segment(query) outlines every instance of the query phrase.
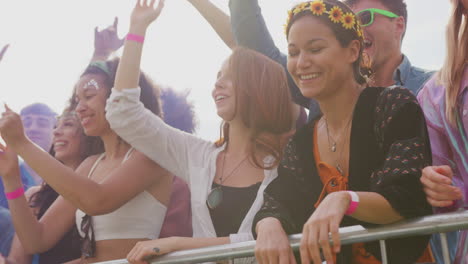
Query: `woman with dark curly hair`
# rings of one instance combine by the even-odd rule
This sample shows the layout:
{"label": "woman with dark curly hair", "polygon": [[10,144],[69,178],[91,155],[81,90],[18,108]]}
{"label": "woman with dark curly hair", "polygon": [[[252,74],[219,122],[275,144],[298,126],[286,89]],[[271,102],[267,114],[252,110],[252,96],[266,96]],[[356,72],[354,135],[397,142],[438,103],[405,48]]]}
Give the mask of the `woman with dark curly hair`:
{"label": "woman with dark curly hair", "polygon": [[[137,242],[158,237],[166,212],[170,197],[173,177],[165,170],[134,149],[114,132],[105,118],[105,104],[114,84],[115,73],[120,60],[115,59],[107,61],[95,61],[90,63],[76,84],[71,101],[71,107],[76,113],[86,135],[98,137],[102,140],[104,152],[87,158],[74,170],[61,163],[48,154],[42,151],[25,137],[19,116],[8,108],[0,120],[0,132],[8,147],[1,146],[0,169],[17,234],[23,246],[28,253],[44,252],[52,248],[76,223],[81,239],[81,256],[83,262],[96,262],[123,258]],[[16,155],[14,151],[19,155],[60,195],[39,221],[35,217],[27,207],[17,169]],[[138,100],[154,115],[161,115],[159,97],[149,79],[143,73],[137,81],[144,91]],[[59,151],[63,144],[54,144],[55,151]]]}

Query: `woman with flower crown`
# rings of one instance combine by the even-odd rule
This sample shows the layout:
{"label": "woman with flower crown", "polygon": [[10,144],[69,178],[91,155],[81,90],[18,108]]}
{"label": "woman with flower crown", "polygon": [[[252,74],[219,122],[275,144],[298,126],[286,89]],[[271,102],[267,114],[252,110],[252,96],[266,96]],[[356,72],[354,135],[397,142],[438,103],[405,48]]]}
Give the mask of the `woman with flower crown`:
{"label": "woman with flower crown", "polygon": [[[380,263],[380,251],[378,242],[356,244],[349,246],[340,246],[339,227],[355,225],[372,226],[391,223],[401,220],[430,214],[431,210],[426,200],[420,181],[421,169],[432,162],[424,116],[415,98],[409,90],[399,87],[369,87],[367,83],[370,73],[363,49],[362,31],[354,13],[344,4],[335,0],[315,1],[299,3],[291,9],[285,28],[288,44],[288,54],[287,69],[304,96],[317,100],[323,113],[297,132],[286,146],[284,157],[278,168],[278,177],[266,188],[263,206],[254,219],[253,228],[257,235],[256,258],[261,263],[294,263],[295,259],[290,247],[286,234],[302,233],[300,256],[302,263],[322,263],[321,252],[327,263]],[[429,236],[387,240],[388,263],[414,263],[427,246]]]}

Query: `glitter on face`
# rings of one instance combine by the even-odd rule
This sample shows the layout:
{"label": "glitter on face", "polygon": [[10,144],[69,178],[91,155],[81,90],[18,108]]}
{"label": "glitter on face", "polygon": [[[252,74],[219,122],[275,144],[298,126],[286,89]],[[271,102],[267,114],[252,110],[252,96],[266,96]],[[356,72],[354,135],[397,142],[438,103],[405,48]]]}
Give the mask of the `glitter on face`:
{"label": "glitter on face", "polygon": [[90,88],[92,87],[97,90],[100,89],[99,85],[95,79],[92,79],[90,80],[86,83],[85,88]]}

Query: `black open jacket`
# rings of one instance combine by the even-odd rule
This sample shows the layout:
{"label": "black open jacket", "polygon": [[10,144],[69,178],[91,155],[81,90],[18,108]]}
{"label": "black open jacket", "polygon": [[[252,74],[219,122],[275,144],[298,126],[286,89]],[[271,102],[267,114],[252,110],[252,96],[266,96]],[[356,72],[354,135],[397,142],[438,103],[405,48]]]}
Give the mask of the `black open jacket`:
{"label": "black open jacket", "polygon": [[[431,214],[431,207],[427,202],[419,179],[423,168],[431,163],[430,146],[423,113],[416,100],[409,90],[399,87],[384,88],[368,87],[361,94],[355,106],[351,131],[348,185],[350,190],[359,191],[376,192],[385,197],[396,211],[405,218],[412,218]],[[258,221],[266,217],[274,217],[280,220],[285,231],[289,234],[301,233],[304,224],[315,210],[314,205],[318,199],[323,187],[316,168],[313,152],[314,119],[309,124],[298,130],[286,147],[283,159],[278,169],[278,177],[266,188],[264,204],[254,219],[253,230]],[[414,263],[428,245],[429,236],[416,237],[387,240],[387,252],[389,263]],[[342,264],[351,262],[351,246],[344,246],[337,258],[337,262]],[[361,225],[365,227],[371,227],[375,225],[359,221],[351,217],[345,216],[340,226]],[[365,243],[366,250],[380,260],[380,250],[378,242]]]}

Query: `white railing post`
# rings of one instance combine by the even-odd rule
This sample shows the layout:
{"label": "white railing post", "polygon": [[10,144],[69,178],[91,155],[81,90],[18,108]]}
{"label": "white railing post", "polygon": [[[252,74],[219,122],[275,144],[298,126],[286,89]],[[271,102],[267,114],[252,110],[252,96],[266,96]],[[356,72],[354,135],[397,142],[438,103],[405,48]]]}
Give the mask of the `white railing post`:
{"label": "white railing post", "polygon": [[450,261],[450,256],[448,246],[447,237],[446,233],[440,233],[441,243],[442,250],[444,262],[444,264],[451,264]]}
{"label": "white railing post", "polygon": [[388,264],[387,256],[386,245],[385,240],[380,240],[379,242],[380,246],[382,262],[382,264]]}

